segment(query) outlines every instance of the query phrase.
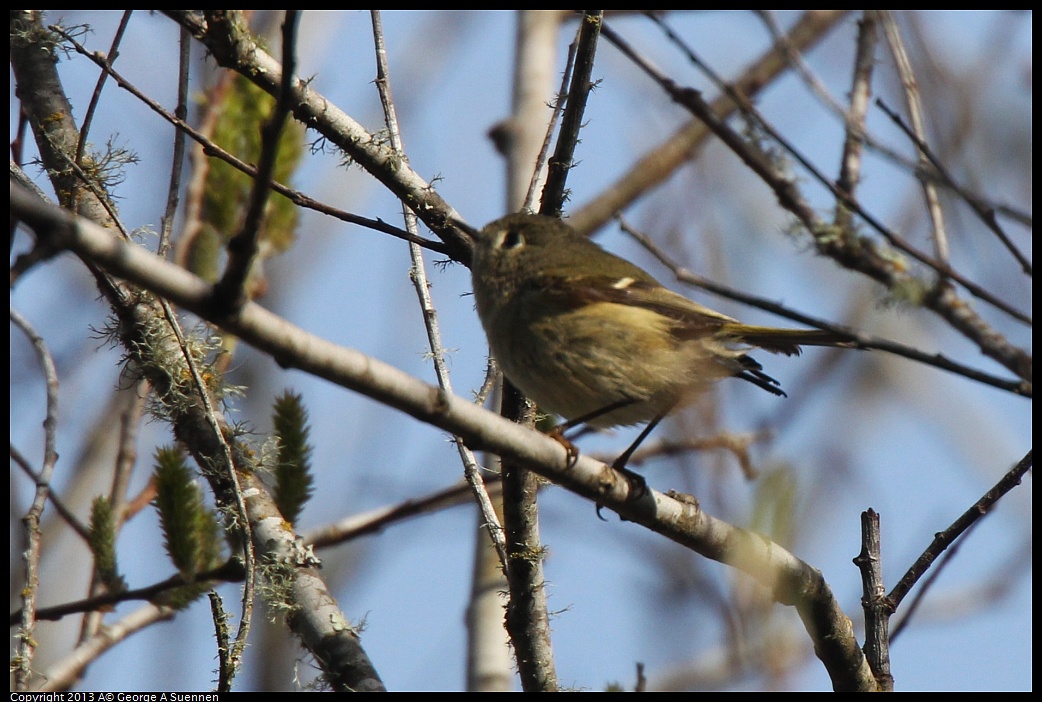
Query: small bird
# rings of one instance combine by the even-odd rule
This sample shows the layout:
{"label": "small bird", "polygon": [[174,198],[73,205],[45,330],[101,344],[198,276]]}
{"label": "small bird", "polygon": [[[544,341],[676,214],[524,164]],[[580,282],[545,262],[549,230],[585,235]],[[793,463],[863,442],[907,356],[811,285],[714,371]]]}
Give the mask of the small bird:
{"label": "small bird", "polygon": [[598,428],[649,423],[638,439],[613,465],[621,470],[639,444],[665,415],[693,400],[718,380],[736,376],[778,396],[785,396],[776,380],[745,352],[755,347],[788,355],[799,355],[801,346],[852,346],[853,337],[828,331],[784,329],[744,324],[670,291],[643,269],[606,251],[558,218],[522,213],[500,217],[475,234],[471,269],[476,306],[492,352],[505,376],[544,411],[565,417],[568,428],[582,424]]}

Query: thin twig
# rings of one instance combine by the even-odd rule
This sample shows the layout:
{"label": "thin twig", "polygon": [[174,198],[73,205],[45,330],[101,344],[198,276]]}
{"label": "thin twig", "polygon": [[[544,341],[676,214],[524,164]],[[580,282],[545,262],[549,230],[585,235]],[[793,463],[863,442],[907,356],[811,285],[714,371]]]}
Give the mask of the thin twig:
{"label": "thin twig", "polygon": [[[875,64],[874,55],[878,39],[877,24],[878,14],[873,10],[865,10],[859,23],[849,108],[845,113],[845,137],[837,186],[844,193],[853,196],[860,178],[862,149],[865,135],[865,122],[871,91],[871,80]],[[837,208],[834,221],[837,226],[845,229],[852,226],[852,213],[846,208]]]}
{"label": "thin twig", "polygon": [[[904,91],[906,105],[910,117],[912,130],[917,143],[927,144],[920,90],[908,55],[892,12],[884,10],[879,13],[883,27]],[[931,181],[921,180],[930,220],[936,258],[947,267],[951,264],[948,240],[943,214],[936,189]],[[920,166],[927,166],[930,161],[924,151],[920,149],[918,155]]]}
{"label": "thin twig", "polygon": [[[570,222],[580,233],[589,234],[596,230],[643,195],[671,176],[678,168],[689,161],[711,133],[704,123],[697,119],[692,119],[658,145],[644,154],[619,178],[599,195],[579,209],[570,212]],[[777,43],[757,58],[733,83],[737,91],[751,98],[770,86],[788,66],[783,48]],[[793,26],[786,38],[789,45],[797,49],[806,50],[820,40],[848,14],[851,10],[810,10],[805,12]],[[712,104],[713,113],[725,120],[739,108],[727,93],[717,97]]]}
{"label": "thin twig", "polygon": [[[823,231],[817,217],[800,195],[794,180],[779,173],[766,153],[756,145],[738,134],[716,115],[697,90],[679,85],[655,67],[620,36],[605,24],[601,33],[664,89],[673,100],[696,115],[768,185],[774,190],[780,204],[794,214],[812,234]],[[748,99],[729,85],[689,48],[684,47],[688,58],[710,76],[714,83],[738,104],[742,113],[753,119],[763,130],[845,206],[853,211],[892,246],[935,271],[944,279],[949,278],[977,297],[1024,324],[1031,324],[1031,317],[960,274],[944,262],[936,259],[908,243],[863,208],[857,200],[842,191],[770,124]],[[859,269],[848,251],[840,251],[830,246],[833,257],[849,267],[854,267],[885,283],[890,277],[885,271],[891,265],[865,267],[863,261]],[[949,322],[957,311],[947,310]],[[983,334],[974,339],[980,344],[987,335]],[[965,333],[970,327],[956,326]],[[820,244],[820,237],[817,233],[814,238]],[[938,290],[933,299],[941,298]],[[984,324],[978,320],[975,326]]]}
{"label": "thin twig", "polygon": [[549,150],[557,124],[568,102],[567,86],[571,79],[576,51],[576,46],[574,42],[569,45],[564,71],[562,75],[562,81],[547,124],[543,141],[536,159],[522,209],[530,210],[533,206],[538,185],[542,182],[545,190],[546,181],[542,179],[543,172]]}
{"label": "thin twig", "polygon": [[[753,11],[765,24],[775,44],[783,53],[788,62],[807,85],[815,96],[836,114],[842,116],[846,112],[841,105],[830,93],[826,85],[814,72],[804,59],[800,50],[795,47],[783,30],[774,11],[768,10]],[[679,41],[679,37],[669,29],[662,18],[649,14],[647,15],[666,30],[668,36],[675,41]],[[865,21],[864,13],[861,22]]]}
{"label": "thin twig", "polygon": [[[876,104],[913,142],[920,153],[928,160],[930,168],[922,167],[965,201],[1008,250],[1027,275],[1032,275],[1033,265],[1012,241],[998,222],[995,214],[997,206],[987,202],[982,198],[971,193],[962,186],[958,184],[933,150],[908,127],[897,113],[889,108],[881,99],[877,99]],[[1029,227],[1031,222],[1023,222]]]}
{"label": "thin twig", "polygon": [[983,522],[977,521],[967,527],[962,539],[952,544],[935,562],[928,575],[923,579],[922,584],[906,607],[902,611],[902,615],[891,630],[890,637],[891,643],[902,634],[916,617],[920,608],[938,580],[957,556],[961,547],[973,530]]}
{"label": "thin twig", "polygon": [[[87,527],[83,524],[71,509],[65,505],[63,500],[48,486],[49,493],[47,499],[54,506],[57,513],[84,542],[88,543],[89,536]],[[33,468],[26,458],[13,444],[9,444],[9,454],[11,459],[35,484],[39,484],[43,479]],[[18,621],[12,621],[11,626],[15,625]]]}
{"label": "thin twig", "polygon": [[[244,162],[225,150],[187,123],[184,119],[171,114],[158,103],[140,90],[97,56],[93,54],[56,26],[54,31],[63,37],[75,50],[105,69],[121,88],[128,91],[158,115],[182,131],[203,147],[206,154],[216,157],[256,180],[258,172],[256,167]],[[447,255],[452,255],[452,250],[445,243],[417,237],[401,229],[390,225],[378,219],[367,218],[332,207],[310,197],[297,190],[272,180],[270,184],[271,189],[284,196],[298,206],[317,211],[349,223],[355,224],[388,234],[407,241],[414,241],[425,248]]]}
{"label": "thin twig", "polygon": [[[154,601],[161,600],[163,595],[188,585],[196,585],[241,582],[244,577],[242,563],[236,559],[232,559],[215,568],[196,574],[189,579],[179,572],[162,581],[138,588],[123,590],[113,590],[85,598],[43,608],[37,610],[37,620],[56,621],[73,614],[103,611],[117,604],[132,601]],[[21,610],[12,613],[10,617],[12,624],[16,623]]]}
{"label": "thin twig", "polygon": [[[755,144],[737,133],[719,118],[696,90],[678,86],[630,47],[621,37],[605,25],[601,33],[654,79],[673,99],[704,121],[774,192],[781,206],[793,213],[813,236],[818,251],[848,268],[861,272],[890,289],[908,288],[922,290],[922,304],[946,320],[953,328],[974,341],[982,351],[1028,382],[1032,375],[1032,362],[1025,350],[1017,347],[996,331],[943,280],[932,286],[910,274],[906,266],[896,260],[894,253],[851,231],[837,231],[822,221],[802,195],[794,178],[781,173],[767,154]],[[793,155],[813,171],[843,204],[853,209],[895,247],[911,255],[960,284],[969,291],[1019,320],[1029,324],[1030,318],[971,282],[903,242],[817,171],[793,149]],[[740,96],[736,95],[750,115],[756,111]],[[785,141],[781,142],[787,148],[791,148]]]}
{"label": "thin twig", "polygon": [[[175,128],[170,178],[167,194],[167,202],[162,221],[158,250],[158,256],[166,257],[170,247],[172,229],[180,198],[180,188],[186,140],[184,130]],[[179,29],[179,47],[178,94],[175,117],[183,122],[187,119],[187,112],[190,60],[190,47],[191,37],[183,27]]]}
{"label": "thin twig", "polygon": [[[678,440],[666,439],[645,442],[631,457],[627,465],[632,466],[639,466],[648,461],[656,458],[676,456],[691,452],[722,450],[731,453],[739,463],[745,478],[751,480],[759,476],[751,461],[749,447],[755,443],[762,443],[769,437],[771,432],[759,431],[739,433],[722,433],[702,438],[691,437]],[[591,453],[594,458],[607,463],[613,461],[618,454],[609,455],[598,453]]]}
{"label": "thin twig", "polygon": [[[410,274],[420,305],[432,358],[439,386],[449,393],[453,392],[438,323],[437,314],[430,293],[422,252],[416,243],[410,242],[411,269]],[[472,488],[487,530],[498,553],[503,567],[507,568],[507,551],[502,528],[482,479],[473,453],[457,435],[452,438],[463,462],[465,478]],[[408,161],[402,141],[393,100],[380,11],[372,9],[371,14],[376,54],[377,72],[376,83],[383,107],[392,146],[397,150],[404,164]],[[417,218],[403,202],[402,209],[407,231],[415,236],[417,230]]]}
{"label": "thin twig", "polygon": [[295,81],[296,55],[296,32],[300,12],[286,9],[283,23],[282,48],[283,71],[276,103],[268,120],[261,128],[261,150],[246,213],[240,231],[227,242],[228,260],[223,276],[214,288],[214,303],[218,310],[228,313],[238,308],[247,298],[246,284],[258,253],[260,233],[273,174],[278,156],[282,131],[291,113],[293,85]]}
{"label": "thin twig", "polygon": [[42,370],[45,383],[46,410],[43,423],[44,433],[44,447],[42,464],[32,503],[22,521],[25,531],[26,546],[22,553],[24,568],[24,582],[20,590],[22,605],[22,613],[19,630],[15,636],[17,643],[15,656],[11,663],[14,677],[14,689],[22,691],[28,690],[31,684],[34,654],[37,646],[35,635],[36,618],[35,613],[37,598],[39,591],[39,567],[41,543],[40,520],[50,493],[50,487],[58,457],[56,448],[58,412],[58,374],[52,357],[46,344],[27,319],[11,307],[10,318],[14,324],[30,341]]}
{"label": "thin twig", "polygon": [[[102,71],[99,76],[84,116],[83,122],[80,129],[75,158],[76,163],[82,166],[89,132],[101,96],[102,90],[107,78],[107,73]],[[107,63],[113,63],[118,56],[118,48],[121,42],[133,11],[134,10],[125,10],[116,31],[105,59]]]}
{"label": "thin twig", "polygon": [[186,366],[190,373],[207,420],[214,437],[223,453],[226,476],[232,488],[235,502],[236,522],[242,533],[241,545],[243,550],[245,578],[242,600],[242,611],[234,643],[228,654],[234,670],[240,666],[251,624],[256,584],[256,560],[251,523],[244,496],[244,488],[238,473],[246,467],[237,464],[230,445],[222,430],[222,423],[211,400],[210,390],[196,364],[170,302],[163,298],[158,298],[170,330],[175,336]]}
{"label": "thin twig", "polygon": [[[467,504],[470,500],[471,488],[468,482],[464,481],[454,485],[420,497],[348,517],[331,524],[311,530],[301,535],[304,542],[319,549],[341,544],[363,536],[381,532],[388,527],[410,519]],[[498,476],[490,474],[485,480],[490,496],[498,499],[502,492],[501,482]]]}
{"label": "thin twig", "polygon": [[548,161],[549,170],[542,197],[539,212],[545,215],[559,217],[563,208],[567,175],[573,165],[573,158],[589,94],[593,87],[591,79],[597,44],[603,19],[603,10],[585,10],[578,33],[575,63],[559,136],[554,154]]}
{"label": "thin twig", "polygon": [[909,569],[887,596],[896,610],[913,586],[929,569],[932,563],[972,525],[990,511],[999,499],[1019,484],[1022,478],[1032,466],[1032,451],[1028,451],[1026,455],[984,495],[945,530],[937,533],[930,545]]}

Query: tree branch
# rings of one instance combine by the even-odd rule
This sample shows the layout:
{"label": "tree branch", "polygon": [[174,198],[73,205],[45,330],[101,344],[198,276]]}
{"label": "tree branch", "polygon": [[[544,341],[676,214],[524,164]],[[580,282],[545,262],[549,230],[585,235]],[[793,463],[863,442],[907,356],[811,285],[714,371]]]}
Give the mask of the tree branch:
{"label": "tree branch", "polygon": [[[305,125],[317,131],[346,152],[351,159],[371,174],[414,211],[419,218],[449,246],[451,256],[456,260],[469,262],[470,240],[458,227],[464,220],[437,192],[434,188],[407,165],[399,162],[395,150],[383,143],[379,137],[370,133],[338,107],[310,88],[307,82],[297,79],[292,80],[291,103],[294,116]],[[237,71],[271,95],[277,96],[282,84],[282,66],[250,36],[236,11],[209,11],[204,14],[192,11],[166,11],[167,15],[190,31],[196,39],[203,43],[221,66]]]}

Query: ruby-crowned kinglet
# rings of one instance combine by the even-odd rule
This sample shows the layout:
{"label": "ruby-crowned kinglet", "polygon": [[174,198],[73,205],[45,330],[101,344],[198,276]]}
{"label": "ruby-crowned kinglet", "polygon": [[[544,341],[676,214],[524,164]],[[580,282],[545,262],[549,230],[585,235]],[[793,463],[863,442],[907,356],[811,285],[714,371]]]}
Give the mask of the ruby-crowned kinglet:
{"label": "ruby-crowned kinglet", "polygon": [[559,219],[529,214],[512,214],[490,223],[476,234],[471,270],[477,310],[492,351],[506,377],[544,411],[599,428],[657,421],[674,409],[691,401],[714,382],[734,375],[778,395],[784,395],[775,381],[745,352],[752,347],[789,355],[799,354],[801,345],[835,346],[852,344],[852,337],[825,331],[783,329],[746,325],[668,290],[641,268],[600,248]]}

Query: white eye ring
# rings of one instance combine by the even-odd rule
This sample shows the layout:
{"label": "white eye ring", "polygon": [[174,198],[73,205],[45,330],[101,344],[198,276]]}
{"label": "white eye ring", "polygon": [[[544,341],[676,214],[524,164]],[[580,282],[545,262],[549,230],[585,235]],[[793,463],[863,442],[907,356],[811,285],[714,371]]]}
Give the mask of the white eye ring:
{"label": "white eye ring", "polygon": [[509,228],[504,231],[502,236],[500,239],[500,249],[514,249],[524,245],[524,238],[520,232],[520,231],[515,228]]}

